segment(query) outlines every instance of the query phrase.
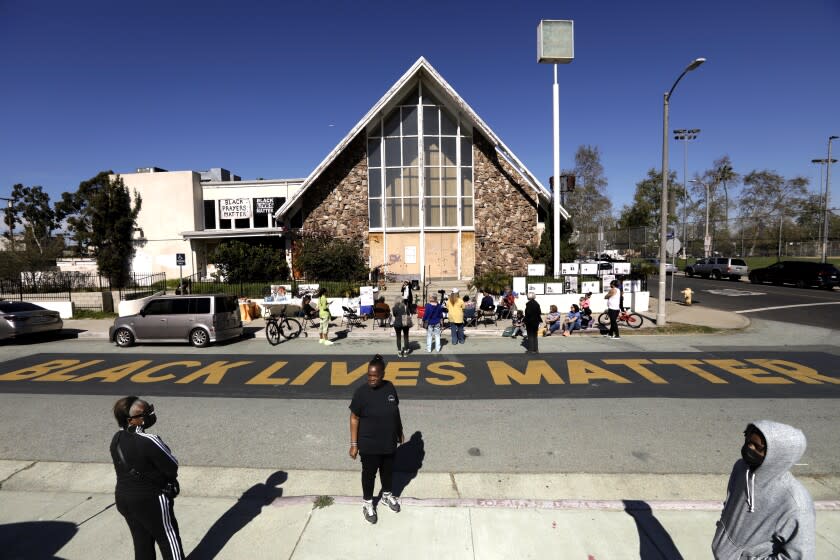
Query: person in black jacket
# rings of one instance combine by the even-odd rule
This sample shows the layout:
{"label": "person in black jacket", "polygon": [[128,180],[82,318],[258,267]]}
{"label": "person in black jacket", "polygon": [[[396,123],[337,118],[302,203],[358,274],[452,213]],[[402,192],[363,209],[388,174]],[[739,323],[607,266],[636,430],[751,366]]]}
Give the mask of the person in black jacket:
{"label": "person in black jacket", "polygon": [[397,445],[405,442],[399,407],[399,399],[392,383],[384,380],[385,368],[384,359],[378,354],[369,362],[366,382],[355,390],[350,406],[350,457],[355,460],[360,452],[362,465],[363,513],[366,520],[374,525],[379,520],[373,504],[373,494],[376,475],[378,469],[382,488],[382,501],[394,512],[400,512],[399,498],[392,494],[392,479],[395,455]]}
{"label": "person in black jacket", "polygon": [[534,292],[529,292],[527,298],[528,300],[525,307],[524,321],[526,329],[528,346],[527,353],[538,354],[538,330],[541,323],[542,323],[541,310],[539,303],[536,301]]}
{"label": "person in black jacket", "polygon": [[156,422],[154,406],[136,396],[120,398],[114,405],[113,412],[120,429],[112,439],[110,450],[117,478],[115,497],[117,509],[125,518],[133,539],[136,560],[152,560],[156,559],[155,546],[156,542],[165,560],[183,560],[184,553],[173,508],[177,485],[178,462],[167,445],[158,436],[144,432]]}

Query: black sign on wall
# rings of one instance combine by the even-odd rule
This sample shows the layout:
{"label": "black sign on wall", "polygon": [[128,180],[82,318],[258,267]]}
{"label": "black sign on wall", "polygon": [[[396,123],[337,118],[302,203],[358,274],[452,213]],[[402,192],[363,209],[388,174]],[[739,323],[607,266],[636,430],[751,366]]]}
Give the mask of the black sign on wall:
{"label": "black sign on wall", "polygon": [[272,197],[268,198],[254,198],[254,211],[256,215],[267,214],[273,214],[276,210],[280,208],[285,201],[285,198],[279,197]]}

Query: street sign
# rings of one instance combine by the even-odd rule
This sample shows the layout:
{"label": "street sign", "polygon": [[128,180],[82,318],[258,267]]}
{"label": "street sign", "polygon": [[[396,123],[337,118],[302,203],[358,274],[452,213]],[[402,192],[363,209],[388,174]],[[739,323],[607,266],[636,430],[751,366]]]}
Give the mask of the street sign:
{"label": "street sign", "polygon": [[680,251],[682,246],[680,240],[677,238],[667,239],[665,246],[668,256],[673,256]]}
{"label": "street sign", "polygon": [[186,255],[183,253],[176,253],[176,266],[185,266],[186,264]]}

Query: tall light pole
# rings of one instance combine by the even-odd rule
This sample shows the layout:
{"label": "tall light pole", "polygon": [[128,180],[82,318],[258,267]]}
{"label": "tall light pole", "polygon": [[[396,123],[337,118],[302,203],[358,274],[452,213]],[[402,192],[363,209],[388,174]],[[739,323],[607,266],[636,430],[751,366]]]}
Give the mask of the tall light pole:
{"label": "tall light pole", "polygon": [[[819,186],[819,208],[818,210],[820,218],[818,225],[818,234],[817,238],[819,243],[821,244],[823,235],[822,234],[823,222],[822,224],[825,200],[825,196],[823,176],[823,165],[827,164],[829,160],[822,158],[824,159],[812,159],[811,162],[820,165],[820,179],[818,184]],[[832,159],[830,163],[836,163],[838,159]]]}
{"label": "tall light pole", "polygon": [[691,182],[699,184],[705,188],[705,224],[704,247],[704,257],[708,258],[710,255],[711,245],[711,241],[709,229],[710,213],[709,196],[710,198],[710,186],[702,181],[694,179],[689,182]]}
{"label": "tall light pole", "polygon": [[553,212],[553,274],[556,278],[560,273],[560,204],[561,188],[560,181],[559,120],[559,87],[557,79],[557,64],[570,64],[574,58],[574,26],[572,20],[541,20],[538,26],[538,63],[550,63],[554,65],[553,104],[553,138],[554,142],[553,161],[553,170],[554,184],[552,204]]}
{"label": "tall light pole", "polygon": [[663,144],[662,155],[662,184],[660,218],[659,284],[658,289],[658,300],[656,322],[658,326],[664,326],[666,322],[666,307],[665,303],[666,281],[666,263],[667,255],[665,243],[667,236],[668,208],[668,175],[669,171],[668,152],[669,107],[670,98],[681,79],[690,71],[694,70],[707,60],[703,58],[697,58],[688,65],[673,84],[669,91],[663,94],[663,131],[662,140]]}
{"label": "tall light pole", "polygon": [[828,140],[828,154],[826,160],[826,182],[824,223],[823,230],[823,242],[822,247],[821,262],[825,263],[827,259],[828,231],[829,227],[830,205],[830,173],[832,161],[831,155],[832,143],[833,140],[838,138],[838,136],[831,135]]}
{"label": "tall light pole", "polygon": [[672,132],[675,134],[674,139],[684,141],[684,187],[685,189],[683,205],[683,229],[682,258],[686,261],[686,254],[687,238],[686,234],[687,208],[686,200],[688,196],[687,181],[687,150],[688,142],[696,139],[698,134],[700,133],[700,129],[676,129]]}

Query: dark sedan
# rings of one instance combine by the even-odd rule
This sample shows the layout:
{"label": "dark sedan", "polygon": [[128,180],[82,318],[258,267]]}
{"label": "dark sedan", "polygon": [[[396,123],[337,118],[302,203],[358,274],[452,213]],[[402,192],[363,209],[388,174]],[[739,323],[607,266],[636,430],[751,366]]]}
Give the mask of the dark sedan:
{"label": "dark sedan", "polygon": [[28,335],[47,333],[59,333],[63,328],[63,322],[59,313],[28,302],[3,300],[0,304],[0,340]]}
{"label": "dark sedan", "polygon": [[749,278],[752,283],[761,283],[770,282],[774,284],[792,284],[802,288],[814,286],[830,290],[834,287],[840,285],[840,272],[833,264],[804,261],[781,261],[767,267],[753,270],[749,272]]}

